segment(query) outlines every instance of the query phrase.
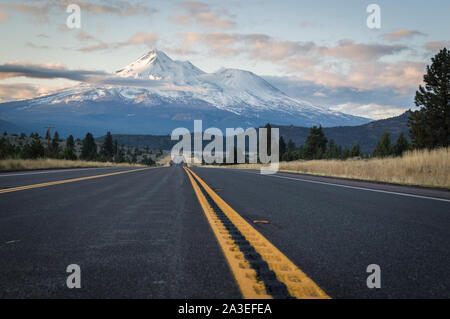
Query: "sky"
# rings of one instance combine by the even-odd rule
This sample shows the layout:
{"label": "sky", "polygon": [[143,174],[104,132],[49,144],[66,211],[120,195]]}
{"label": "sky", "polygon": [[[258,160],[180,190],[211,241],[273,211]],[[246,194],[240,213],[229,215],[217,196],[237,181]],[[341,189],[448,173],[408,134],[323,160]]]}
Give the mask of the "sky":
{"label": "sky", "polygon": [[[332,0],[310,0],[182,1],[160,0],[144,1],[122,0],[90,0],[8,1],[0,0],[0,102],[32,98],[50,93],[65,87],[89,81],[92,77],[111,73],[132,62],[151,49],[158,48],[175,60],[188,60],[206,72],[214,72],[222,67],[245,69],[261,76],[291,96],[342,112],[377,119],[398,115],[409,109],[414,109],[414,96],[432,56],[445,46],[450,47],[450,1],[386,0],[371,1],[355,0],[338,1]],[[69,15],[67,8],[72,3],[80,6],[80,28],[69,28],[66,22]],[[380,9],[380,28],[369,28],[367,23],[369,4],[377,4]]]}

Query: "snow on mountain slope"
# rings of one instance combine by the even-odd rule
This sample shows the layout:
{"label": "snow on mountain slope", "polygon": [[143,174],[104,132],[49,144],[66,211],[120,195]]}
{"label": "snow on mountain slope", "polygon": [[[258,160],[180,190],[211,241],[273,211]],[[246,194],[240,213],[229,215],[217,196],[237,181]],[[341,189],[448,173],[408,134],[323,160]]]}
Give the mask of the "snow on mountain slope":
{"label": "snow on mountain slope", "polygon": [[116,75],[120,77],[129,77],[137,79],[166,80],[178,85],[193,84],[198,84],[197,76],[204,74],[204,72],[187,61],[175,61],[169,58],[164,52],[157,50],[153,50],[139,58],[139,59],[120,70],[116,71]]}
{"label": "snow on mountain slope", "polygon": [[[145,54],[134,62],[117,71],[105,85],[82,84],[50,95],[29,100],[4,104],[0,111],[0,118],[14,120],[20,125],[21,120],[32,122],[55,119],[55,126],[59,123],[70,123],[71,119],[79,119],[83,125],[111,125],[111,123],[101,123],[90,120],[100,117],[114,119],[116,127],[129,132],[148,127],[157,126],[169,133],[173,125],[181,125],[178,120],[189,121],[202,118],[208,118],[211,124],[222,123],[228,125],[256,126],[269,122],[282,125],[312,126],[320,124],[324,126],[357,125],[366,123],[370,120],[333,111],[316,106],[306,101],[292,98],[252,72],[236,69],[221,69],[213,73],[206,73],[187,61],[174,61],[162,51],[154,50]],[[148,123],[145,127],[130,123],[130,115],[140,120],[139,124]]]}

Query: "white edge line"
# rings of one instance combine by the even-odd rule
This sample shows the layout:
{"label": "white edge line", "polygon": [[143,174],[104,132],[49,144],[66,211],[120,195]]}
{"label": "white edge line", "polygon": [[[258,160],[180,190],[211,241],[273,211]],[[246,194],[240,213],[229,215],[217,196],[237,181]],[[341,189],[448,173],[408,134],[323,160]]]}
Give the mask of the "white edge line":
{"label": "white edge line", "polygon": [[299,178],[295,178],[291,177],[275,175],[262,175],[258,173],[244,171],[232,170],[238,172],[244,172],[250,174],[265,176],[271,177],[275,177],[285,179],[300,181],[312,183],[328,185],[347,188],[360,190],[376,192],[410,197],[425,199],[440,201],[446,202],[450,202],[450,200],[446,199],[426,196],[417,195],[405,193],[396,192],[380,190],[368,188],[353,186],[339,184],[326,182],[316,181]]}
{"label": "white edge line", "polygon": [[32,172],[16,173],[12,173],[0,174],[0,177],[11,177],[18,176],[35,175],[42,174],[57,173],[61,173],[75,171],[91,170],[100,169],[111,169],[116,167],[94,167],[92,168],[84,168],[66,169],[48,170],[44,170],[37,172]]}

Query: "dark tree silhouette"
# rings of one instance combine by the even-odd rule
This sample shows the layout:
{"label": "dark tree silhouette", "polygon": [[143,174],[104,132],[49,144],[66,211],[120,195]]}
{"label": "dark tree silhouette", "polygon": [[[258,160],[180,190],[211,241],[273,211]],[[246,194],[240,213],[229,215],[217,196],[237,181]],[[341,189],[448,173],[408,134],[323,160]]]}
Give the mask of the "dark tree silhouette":
{"label": "dark tree silhouette", "polygon": [[403,132],[402,131],[393,147],[393,154],[397,156],[401,156],[409,147],[409,143],[405,136]]}
{"label": "dark tree silhouette", "polygon": [[419,90],[416,92],[415,101],[416,106],[422,107],[419,110],[411,113],[408,124],[410,127],[410,136],[412,140],[412,144],[414,148],[424,148],[447,147],[450,143],[450,52],[445,48],[432,58],[432,64],[427,67],[427,71],[424,77],[425,87],[419,86]]}
{"label": "dark tree silhouette", "polygon": [[81,156],[82,159],[87,160],[95,160],[97,157],[97,146],[94,139],[93,135],[91,133],[87,133],[85,138],[82,143]]}
{"label": "dark tree silhouette", "polygon": [[309,136],[307,136],[304,151],[304,155],[306,159],[318,159],[322,158],[325,154],[328,141],[323,131],[322,126],[316,127],[318,126],[313,126],[310,130]]}
{"label": "dark tree silhouette", "polygon": [[71,135],[67,138],[66,142],[66,146],[64,150],[64,158],[69,160],[73,160],[77,159],[76,153],[75,150],[75,146],[74,139],[72,135]]}
{"label": "dark tree silhouette", "polygon": [[375,151],[374,149],[373,156],[376,157],[386,157],[392,155],[392,146],[390,138],[389,132],[385,131],[382,135],[376,146]]}

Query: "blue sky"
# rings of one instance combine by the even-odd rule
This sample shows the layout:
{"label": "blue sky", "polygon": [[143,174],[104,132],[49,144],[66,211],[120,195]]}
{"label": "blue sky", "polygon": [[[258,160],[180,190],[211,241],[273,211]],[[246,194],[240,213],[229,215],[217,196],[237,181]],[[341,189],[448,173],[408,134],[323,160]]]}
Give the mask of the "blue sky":
{"label": "blue sky", "polygon": [[[62,0],[40,1],[0,1],[0,67],[11,63],[51,69],[78,70],[96,70],[110,73],[131,62],[150,49],[157,48],[164,51],[173,59],[188,60],[205,71],[212,72],[222,67],[246,69],[264,77],[290,95],[344,112],[375,118],[383,118],[398,114],[412,107],[414,93],[421,81],[425,67],[435,53],[444,46],[450,47],[450,24],[448,17],[450,10],[450,1],[404,1],[400,0],[366,1],[355,0],[339,1],[325,0],[311,1],[293,0],[267,1],[263,0],[229,1],[146,1],[118,0],[106,1],[96,0],[76,1]],[[48,93],[77,82],[59,78],[37,78],[24,73],[20,75],[2,72],[0,76],[0,101],[29,98]],[[66,7],[73,2],[81,6],[81,29],[66,28]],[[367,15],[366,8],[373,2],[381,7],[381,29],[369,29],[366,24]]]}

